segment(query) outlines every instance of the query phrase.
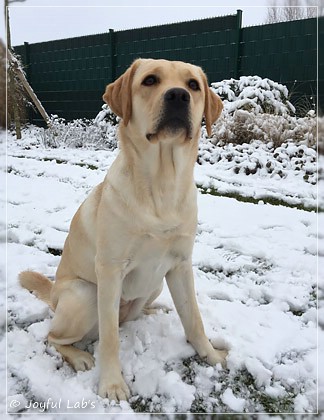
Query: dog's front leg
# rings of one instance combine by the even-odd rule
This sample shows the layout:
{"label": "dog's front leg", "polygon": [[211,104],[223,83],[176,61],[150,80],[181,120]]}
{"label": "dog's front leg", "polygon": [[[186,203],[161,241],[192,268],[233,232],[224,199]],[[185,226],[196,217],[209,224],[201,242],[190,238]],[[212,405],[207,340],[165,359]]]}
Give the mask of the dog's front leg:
{"label": "dog's front leg", "polygon": [[220,362],[224,367],[226,354],[228,352],[214,349],[207,337],[206,337],[201,317],[195,296],[194,283],[191,261],[186,261],[181,263],[176,267],[167,273],[166,278],[168,286],[178,313],[184,328],[187,339],[195,349],[201,358],[206,359],[209,364],[214,365]]}
{"label": "dog's front leg", "polygon": [[122,288],[122,269],[118,266],[104,264],[97,260],[96,263],[96,268],[98,291],[98,308],[99,330],[99,350],[100,370],[99,395],[104,398],[108,397],[111,400],[119,401],[128,399],[130,392],[122,376],[119,355],[119,314],[120,300]]}

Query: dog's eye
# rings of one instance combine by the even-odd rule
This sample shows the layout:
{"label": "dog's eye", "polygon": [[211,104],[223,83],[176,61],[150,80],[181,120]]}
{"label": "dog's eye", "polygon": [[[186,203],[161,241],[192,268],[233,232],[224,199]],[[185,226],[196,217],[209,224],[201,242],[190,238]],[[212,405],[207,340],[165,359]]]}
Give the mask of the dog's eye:
{"label": "dog's eye", "polygon": [[146,86],[151,86],[157,83],[158,81],[157,77],[154,75],[150,75],[148,76],[143,80],[142,84]]}
{"label": "dog's eye", "polygon": [[195,91],[201,90],[200,89],[200,87],[198,82],[194,79],[190,79],[188,83],[189,88]]}

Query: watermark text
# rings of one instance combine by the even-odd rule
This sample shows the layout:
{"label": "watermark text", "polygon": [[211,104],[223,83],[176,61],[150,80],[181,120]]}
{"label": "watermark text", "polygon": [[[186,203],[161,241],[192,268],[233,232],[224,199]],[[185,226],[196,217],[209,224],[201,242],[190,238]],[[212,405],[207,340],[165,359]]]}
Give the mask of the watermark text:
{"label": "watermark text", "polygon": [[39,401],[29,401],[18,399],[13,398],[8,401],[8,411],[11,412],[25,411],[28,410],[43,412],[55,410],[74,410],[85,409],[92,410],[96,408],[96,402],[89,399],[82,398],[82,399],[78,401],[74,400],[72,401],[68,399],[63,401],[61,398],[56,401],[49,397],[46,401],[37,402]]}

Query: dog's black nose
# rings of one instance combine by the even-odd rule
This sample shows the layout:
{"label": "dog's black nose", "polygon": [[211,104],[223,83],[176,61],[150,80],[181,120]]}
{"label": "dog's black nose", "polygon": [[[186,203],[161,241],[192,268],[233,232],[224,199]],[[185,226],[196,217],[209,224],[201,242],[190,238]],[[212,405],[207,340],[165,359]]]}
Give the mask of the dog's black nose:
{"label": "dog's black nose", "polygon": [[190,99],[190,97],[189,93],[185,89],[179,88],[172,88],[167,91],[164,96],[165,101],[170,104],[181,105],[189,103]]}

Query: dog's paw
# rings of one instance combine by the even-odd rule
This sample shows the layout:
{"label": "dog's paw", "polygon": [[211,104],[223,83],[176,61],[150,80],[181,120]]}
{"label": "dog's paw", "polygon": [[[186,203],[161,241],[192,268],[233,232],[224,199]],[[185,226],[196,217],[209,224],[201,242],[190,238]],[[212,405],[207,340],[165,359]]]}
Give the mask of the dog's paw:
{"label": "dog's paw", "polygon": [[99,385],[99,392],[98,390],[99,395],[103,398],[108,398],[109,400],[113,400],[117,402],[123,400],[128,400],[130,396],[130,392],[128,387],[122,377],[121,377],[119,381],[114,381],[108,380],[104,378],[101,379]]}
{"label": "dog's paw", "polygon": [[73,358],[69,358],[69,360],[68,360],[73,367],[76,371],[84,371],[89,370],[94,366],[95,362],[94,357],[89,353],[88,352],[77,349],[79,351],[76,353],[74,353]]}
{"label": "dog's paw", "polygon": [[211,365],[215,365],[219,363],[221,364],[223,368],[226,368],[226,358],[228,354],[228,351],[226,350],[219,350],[212,348],[208,353],[206,357],[206,359],[207,363]]}

